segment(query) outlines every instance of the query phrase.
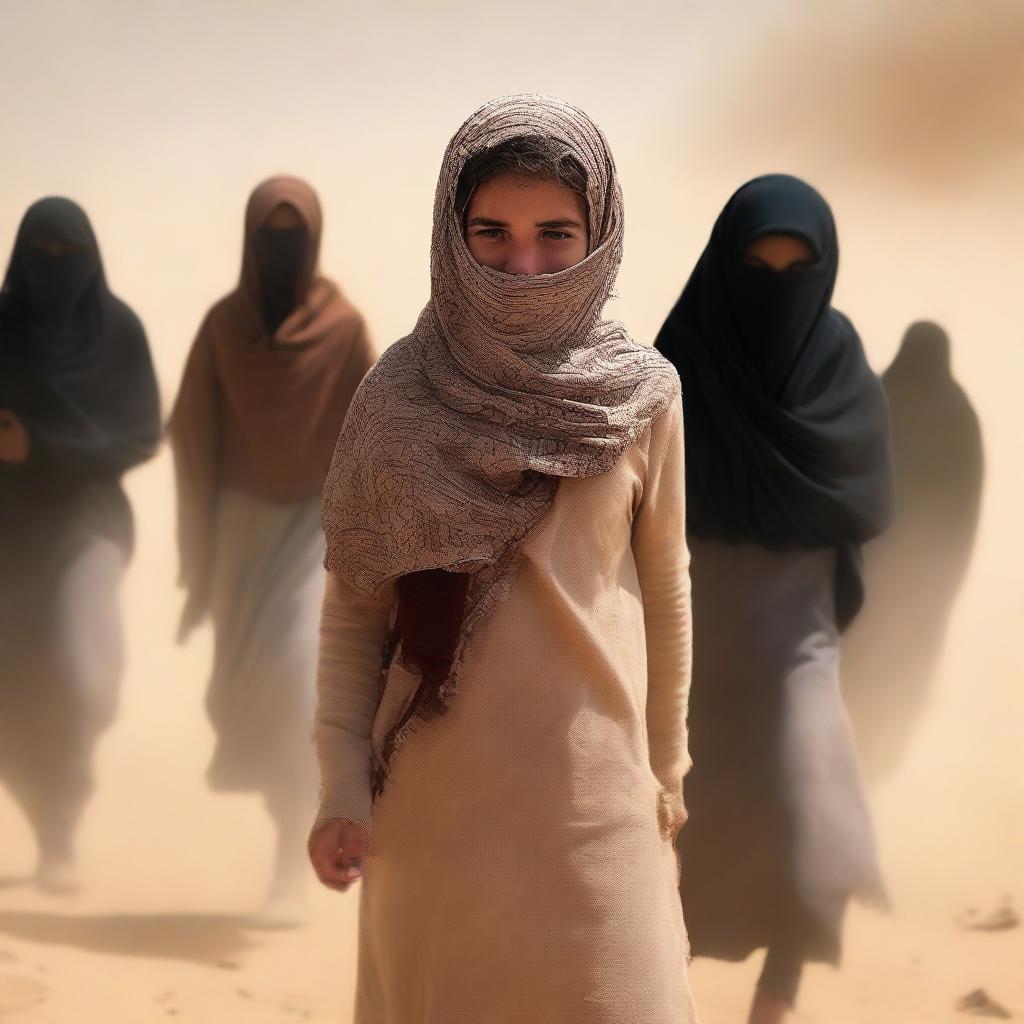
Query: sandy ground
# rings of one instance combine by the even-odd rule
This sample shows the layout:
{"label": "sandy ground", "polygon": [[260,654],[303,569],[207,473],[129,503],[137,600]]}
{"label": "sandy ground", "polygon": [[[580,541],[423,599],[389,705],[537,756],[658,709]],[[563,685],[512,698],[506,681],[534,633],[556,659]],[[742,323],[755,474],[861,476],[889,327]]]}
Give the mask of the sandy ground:
{"label": "sandy ground", "polygon": [[[954,1000],[981,986],[1018,1016],[1024,1015],[1024,930],[966,933],[953,922],[968,906],[989,907],[1009,892],[1024,907],[1024,660],[1018,638],[1024,625],[1020,397],[1024,360],[1020,249],[1024,226],[1024,25],[1019,4],[968,0],[774,4],[566,0],[501,7],[442,0],[395,9],[329,0],[144,3],[0,0],[0,249],[9,245],[24,206],[49,191],[78,197],[95,222],[110,280],[147,324],[165,400],[170,401],[199,316],[236,275],[243,200],[257,180],[280,169],[305,175],[320,188],[326,212],[324,263],[363,309],[381,345],[407,331],[426,296],[430,205],[442,148],[463,116],[493,94],[531,89],[564,94],[593,112],[609,135],[623,177],[628,215],[627,250],[615,312],[640,339],[652,340],[730,191],[757,172],[788,169],[818,183],[835,207],[844,252],[836,303],[857,323],[875,366],[886,366],[909,322],[924,316],[941,322],[953,339],[956,372],[983,418],[988,474],[976,557],[950,625],[941,672],[899,771],[874,797],[880,847],[895,910],[888,915],[852,908],[843,969],[810,968],[801,997],[801,1018],[823,1024],[920,1024],[958,1020]],[[41,1024],[147,1024],[171,1017],[190,1022],[348,1021],[354,976],[356,896],[316,892],[310,926],[292,933],[259,933],[243,926],[262,894],[270,859],[270,826],[256,798],[212,796],[201,781],[213,740],[201,710],[210,636],[175,649],[173,499],[169,458],[166,451],[127,482],[139,520],[139,548],[123,592],[129,658],[120,718],[101,744],[97,792],[80,835],[85,895],[64,901],[40,896],[26,882],[34,857],[29,831],[0,791],[0,1020]],[[741,1022],[759,964],[696,963],[692,978],[705,1024]]]}
{"label": "sandy ground", "polygon": [[[24,881],[32,865],[32,846],[9,804],[0,802],[0,832],[5,838],[0,856],[0,1019],[20,1024],[139,1024],[173,1018],[200,1024],[350,1021],[354,980],[356,896],[316,891],[310,926],[290,933],[266,933],[245,928],[245,915],[258,901],[269,858],[270,829],[255,800],[215,797],[202,792],[196,753],[208,745],[208,735],[189,737],[173,716],[154,715],[146,733],[112,735],[103,752],[101,787],[81,840],[87,895],[61,900],[36,894]],[[844,969],[812,967],[806,975],[798,1020],[837,1024],[921,1024],[961,1019],[952,1009],[956,998],[980,986],[1018,1015],[1024,1012],[1023,931],[967,932],[955,926],[954,917],[971,903],[991,904],[1005,888],[1024,893],[1021,863],[1006,856],[994,875],[985,872],[936,892],[917,889],[899,867],[889,872],[897,907],[888,915],[857,907],[849,914]],[[740,966],[697,960],[691,973],[704,1024],[741,1022],[758,968],[755,958]],[[149,680],[165,710],[172,711],[172,678]]]}
{"label": "sandy ground", "polygon": [[[174,1017],[199,1024],[241,1021],[253,1024],[299,1021],[339,1024],[352,1020],[354,901],[318,900],[316,921],[302,932],[270,938],[242,930],[231,911],[127,914],[103,912],[98,899],[86,906],[63,909],[20,895],[6,900],[0,916],[0,1020],[41,1024],[69,1024],[82,1021],[147,1022]],[[842,973],[821,967],[807,972],[798,1020],[850,1024],[921,1024],[964,1019],[951,1010],[955,997],[981,985],[1019,1015],[1024,998],[1020,967],[1020,941],[1009,934],[958,934],[946,921],[935,925],[906,918],[877,919],[859,911],[852,915],[848,932],[849,953]],[[725,1024],[742,1020],[757,968],[753,961],[737,966],[698,961],[691,973],[704,1024]],[[521,1020],[531,1019],[526,1005]]]}

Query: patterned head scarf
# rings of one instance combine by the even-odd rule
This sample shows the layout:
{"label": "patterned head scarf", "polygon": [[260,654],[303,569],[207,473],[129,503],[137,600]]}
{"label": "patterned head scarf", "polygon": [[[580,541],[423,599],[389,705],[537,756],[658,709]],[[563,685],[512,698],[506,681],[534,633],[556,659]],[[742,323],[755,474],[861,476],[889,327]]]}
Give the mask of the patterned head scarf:
{"label": "patterned head scarf", "polygon": [[[679,394],[678,375],[658,353],[633,341],[620,323],[600,319],[621,263],[623,228],[622,197],[611,153],[600,129],[580,109],[550,96],[522,95],[494,99],[469,116],[446,149],[436,193],[431,258],[431,297],[412,334],[390,347],[357,391],[340,436],[324,491],[323,518],[327,544],[326,566],[358,591],[381,597],[391,582],[432,569],[469,576],[459,637],[441,672],[427,673],[385,749],[385,761],[414,726],[447,710],[457,686],[464,647],[477,624],[509,591],[522,542],[552,503],[560,477],[592,477],[610,470],[624,451]],[[584,168],[591,246],[587,258],[566,270],[544,275],[510,275],[476,263],[465,241],[455,195],[460,173],[470,158],[511,138],[540,137],[563,143]]]}

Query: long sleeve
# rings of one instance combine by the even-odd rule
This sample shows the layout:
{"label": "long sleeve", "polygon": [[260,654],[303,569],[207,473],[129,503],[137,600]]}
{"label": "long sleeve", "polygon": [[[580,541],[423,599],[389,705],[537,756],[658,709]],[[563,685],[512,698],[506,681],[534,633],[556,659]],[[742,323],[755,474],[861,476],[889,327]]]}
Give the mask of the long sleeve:
{"label": "long sleeve", "polygon": [[119,317],[120,327],[107,344],[106,363],[87,388],[72,374],[52,373],[38,383],[37,408],[22,416],[29,436],[29,470],[71,479],[104,476],[118,477],[154,455],[161,436],[160,397],[146,335],[140,322],[129,310],[113,310],[110,315]]}
{"label": "long sleeve", "polygon": [[220,480],[221,422],[221,403],[212,347],[202,327],[190,352],[168,429],[174,458],[177,498],[177,535],[180,561],[179,584],[186,589],[186,604],[179,629],[179,639],[183,640],[206,615],[213,557],[215,504]]}
{"label": "long sleeve", "polygon": [[648,667],[647,727],[652,771],[674,803],[681,799],[681,782],[691,763],[688,751],[686,720],[692,665],[692,643],[689,568],[689,554],[685,537],[685,493],[684,452],[681,403],[679,399],[652,425],[647,472],[633,527],[632,545],[643,599]]}
{"label": "long sleeve", "polygon": [[349,377],[355,380],[355,386],[351,388],[348,398],[349,402],[355,389],[375,363],[377,355],[365,321],[360,314],[350,344],[352,363],[355,371]]}
{"label": "long sleeve", "polygon": [[380,688],[383,652],[389,630],[391,603],[388,599],[377,600],[357,593],[335,574],[328,572],[321,618],[314,741],[321,774],[321,802],[311,835],[329,820],[343,818],[362,823],[369,829],[371,810],[371,733]]}

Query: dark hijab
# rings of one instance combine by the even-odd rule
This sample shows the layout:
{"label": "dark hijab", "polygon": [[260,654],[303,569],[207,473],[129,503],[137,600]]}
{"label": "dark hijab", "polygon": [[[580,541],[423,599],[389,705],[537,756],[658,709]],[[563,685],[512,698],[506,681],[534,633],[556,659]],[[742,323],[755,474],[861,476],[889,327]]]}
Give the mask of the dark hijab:
{"label": "dark hijab", "polygon": [[9,497],[16,492],[31,501],[61,499],[97,480],[117,481],[123,472],[153,455],[161,432],[158,391],[144,331],[135,314],[108,289],[94,232],[84,211],[68,198],[50,197],[34,203],[23,217],[0,295],[0,408],[14,412],[29,436],[29,456],[24,465],[0,464],[0,485]]}
{"label": "dark hijab", "polygon": [[[715,223],[710,240],[680,297],[659,334],[655,345],[678,369],[683,384],[687,461],[687,525],[692,535],[734,543],[751,542],[772,549],[837,548],[836,612],[840,628],[854,617],[864,596],[859,571],[859,545],[882,530],[892,517],[893,495],[888,412],[881,384],[868,365],[860,340],[851,323],[830,305],[838,267],[838,247],[832,211],[821,195],[805,182],[787,175],[765,175],[746,184],[733,195]],[[753,240],[768,234],[790,234],[805,240],[815,257],[804,269],[780,273],[744,265],[740,258]]]}

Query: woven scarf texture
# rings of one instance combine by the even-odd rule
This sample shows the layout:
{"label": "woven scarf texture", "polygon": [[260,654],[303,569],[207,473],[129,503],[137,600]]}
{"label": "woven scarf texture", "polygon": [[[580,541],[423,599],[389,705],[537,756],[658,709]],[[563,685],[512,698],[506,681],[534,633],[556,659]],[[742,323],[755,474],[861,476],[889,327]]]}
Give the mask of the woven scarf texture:
{"label": "woven scarf texture", "polygon": [[[359,592],[380,597],[401,576],[435,568],[471,575],[461,632],[448,676],[437,686],[417,690],[384,754],[385,763],[417,726],[446,711],[457,691],[466,644],[481,621],[509,592],[522,542],[552,504],[560,477],[583,478],[605,473],[679,393],[678,375],[660,354],[633,341],[620,323],[601,319],[622,258],[623,203],[614,163],[603,133],[584,112],[564,101],[535,94],[494,99],[474,112],[454,135],[445,153],[436,192],[431,253],[431,296],[412,333],[390,347],[360,385],[342,428],[324,490],[323,522],[327,543],[326,566]],[[590,250],[585,260],[565,270],[547,275],[508,275],[477,263],[467,247],[455,201],[459,174],[472,156],[516,137],[546,137],[565,143],[586,171]]]}

